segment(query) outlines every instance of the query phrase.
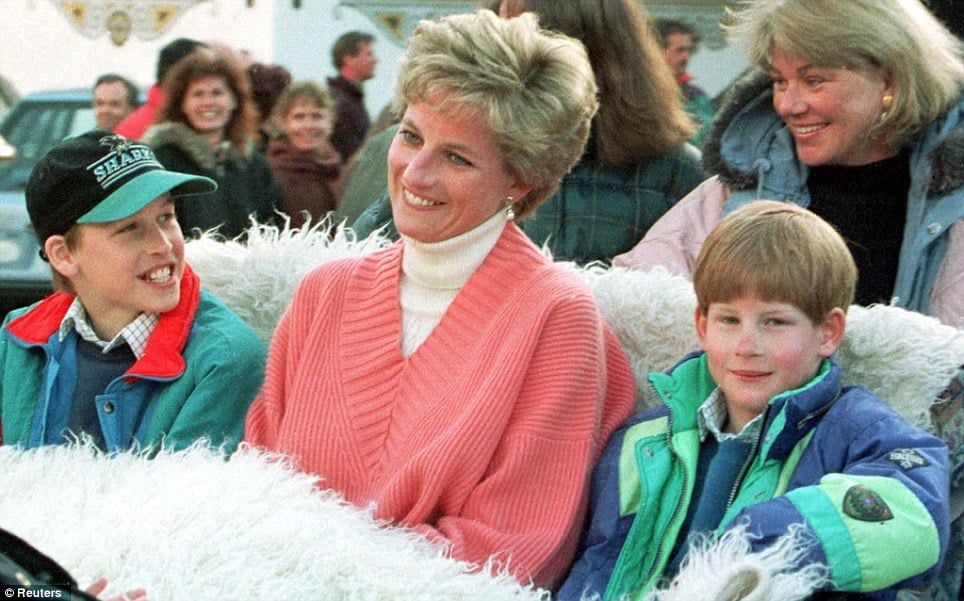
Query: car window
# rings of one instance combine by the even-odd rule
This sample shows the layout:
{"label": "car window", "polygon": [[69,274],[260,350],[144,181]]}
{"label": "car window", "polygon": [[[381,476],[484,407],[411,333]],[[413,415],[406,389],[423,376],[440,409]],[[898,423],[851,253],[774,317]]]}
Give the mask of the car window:
{"label": "car window", "polygon": [[75,111],[73,121],[65,137],[79,135],[96,127],[96,120],[94,112],[91,107],[83,107]]}
{"label": "car window", "polygon": [[0,133],[18,152],[14,160],[0,164],[0,190],[15,190],[24,188],[30,172],[34,165],[44,153],[66,137],[87,131],[95,126],[95,120],[92,107],[77,103],[31,102],[22,102],[9,113],[0,128]]}

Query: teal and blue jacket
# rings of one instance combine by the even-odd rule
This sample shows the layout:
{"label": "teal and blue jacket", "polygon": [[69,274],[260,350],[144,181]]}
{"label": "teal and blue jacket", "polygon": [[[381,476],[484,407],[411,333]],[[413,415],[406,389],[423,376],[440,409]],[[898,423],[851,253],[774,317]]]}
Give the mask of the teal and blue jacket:
{"label": "teal and blue jacket", "polygon": [[[819,374],[805,386],[782,393],[769,401],[757,441],[732,491],[703,491],[730,499],[716,534],[738,524],[746,525],[754,552],[767,547],[799,523],[811,545],[803,562],[828,566],[832,590],[860,593],[871,599],[894,599],[898,590],[936,575],[948,543],[949,515],[947,449],[941,440],[912,425],[863,387],[841,387],[839,365],[835,358],[825,361]],[[595,593],[607,600],[639,597],[659,584],[690,504],[701,441],[696,410],[716,388],[703,353],[687,356],[667,374],[650,374],[650,382],[664,403],[633,417],[611,438],[593,474],[589,518],[575,564],[556,599],[566,601]]]}
{"label": "teal and blue jacket", "polygon": [[[267,348],[253,330],[218,300],[200,289],[200,279],[185,265],[179,306],[163,314],[149,339],[143,356],[123,375],[110,383],[105,391],[94,399],[108,452],[124,451],[133,448],[179,450],[202,438],[230,453],[241,440],[247,409],[262,385]],[[78,336],[74,331],[61,341],[58,332],[62,320],[75,297],[59,291],[34,306],[12,312],[4,322],[0,338],[0,421],[2,425],[2,444],[30,448],[63,442],[77,379],[84,376],[78,373],[76,355]]]}

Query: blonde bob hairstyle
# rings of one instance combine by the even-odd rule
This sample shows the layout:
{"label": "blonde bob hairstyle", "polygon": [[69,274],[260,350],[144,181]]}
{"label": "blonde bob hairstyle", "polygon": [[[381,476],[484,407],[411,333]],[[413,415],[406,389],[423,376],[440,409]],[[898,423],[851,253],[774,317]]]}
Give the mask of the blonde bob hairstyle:
{"label": "blonde bob hairstyle", "polygon": [[765,70],[771,70],[773,49],[778,49],[791,56],[807,59],[817,66],[825,68],[845,68],[877,73],[893,87],[893,103],[876,124],[868,135],[880,138],[895,151],[913,142],[931,122],[958,102],[964,86],[964,54],[960,41],[917,0],[756,0],[747,2],[730,16],[735,20],[726,27],[730,40],[745,45],[750,61]]}
{"label": "blonde bob hairstyle", "polygon": [[750,203],[728,215],[714,228],[703,243],[694,270],[693,279],[699,311],[706,316],[711,303],[727,302],[750,297],[769,302],[788,303],[801,311],[815,324],[822,324],[832,309],[841,308],[845,313],[853,301],[857,277],[857,269],[846,243],[833,226],[812,212],[791,203],[764,200]]}
{"label": "blonde bob hairstyle", "polygon": [[539,29],[535,15],[528,13],[509,19],[501,19],[488,9],[471,14],[452,15],[436,21],[421,21],[411,37],[397,77],[392,104],[395,114],[402,115],[408,104],[425,102],[447,115],[470,115],[485,120],[501,149],[506,167],[519,179],[534,186],[524,199],[515,199],[514,210],[519,219],[532,213],[537,205],[555,192],[561,179],[582,155],[597,106],[595,79],[584,48],[580,42],[561,34]]}

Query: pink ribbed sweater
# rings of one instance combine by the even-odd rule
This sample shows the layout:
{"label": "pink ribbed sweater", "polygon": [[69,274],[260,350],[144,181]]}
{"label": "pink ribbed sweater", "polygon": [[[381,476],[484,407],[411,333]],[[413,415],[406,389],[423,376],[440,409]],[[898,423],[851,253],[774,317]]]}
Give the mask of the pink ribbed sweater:
{"label": "pink ribbed sweater", "polygon": [[401,321],[398,297],[402,243],[365,257],[329,262],[304,278],[272,341],[264,388],[249,411],[244,438],[250,443],[292,455],[302,470],[315,473],[354,504],[375,506],[375,517],[409,526],[451,545],[453,557],[482,564],[496,554],[520,580],[551,587],[567,572],[585,514],[589,472],[609,435],[633,410],[636,386],[629,363],[585,286],[571,274],[549,262],[515,225],[509,222],[491,253],[462,289],[425,342],[406,360],[400,351]]}

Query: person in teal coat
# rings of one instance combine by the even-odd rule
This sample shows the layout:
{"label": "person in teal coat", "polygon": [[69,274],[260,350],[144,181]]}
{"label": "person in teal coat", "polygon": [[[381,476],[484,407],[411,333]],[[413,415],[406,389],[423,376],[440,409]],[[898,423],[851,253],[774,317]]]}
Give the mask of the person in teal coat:
{"label": "person in teal coat", "polygon": [[[818,567],[826,577],[811,585],[815,593],[851,593],[847,598],[894,600],[898,591],[927,582],[937,575],[950,542],[948,450],[942,440],[907,422],[865,387],[844,385],[835,352],[843,338],[847,310],[853,301],[857,270],[844,240],[826,221],[796,205],[773,201],[755,201],[725,217],[704,242],[693,274],[698,306],[693,319],[702,350],[686,356],[668,373],[651,373],[648,380],[662,403],[631,418],[610,440],[592,476],[589,522],[580,544],[579,557],[555,599],[572,601],[598,594],[603,600],[636,599],[655,589],[669,586],[697,542],[711,541],[736,528],[744,528],[751,552],[777,554],[789,572]],[[779,546],[793,535],[799,552],[780,553]]]}
{"label": "person in teal coat", "polygon": [[0,418],[3,444],[28,448],[64,443],[83,436],[103,451],[182,449],[202,439],[230,454],[241,438],[246,411],[262,383],[267,348],[250,327],[213,296],[201,290],[200,279],[184,261],[184,240],[174,212],[174,197],[211,192],[217,185],[208,178],[165,170],[148,147],[103,130],[95,130],[61,143],[38,161],[26,188],[27,208],[41,243],[43,255],[52,265],[56,292],[33,306],[10,312],[0,332]]}

